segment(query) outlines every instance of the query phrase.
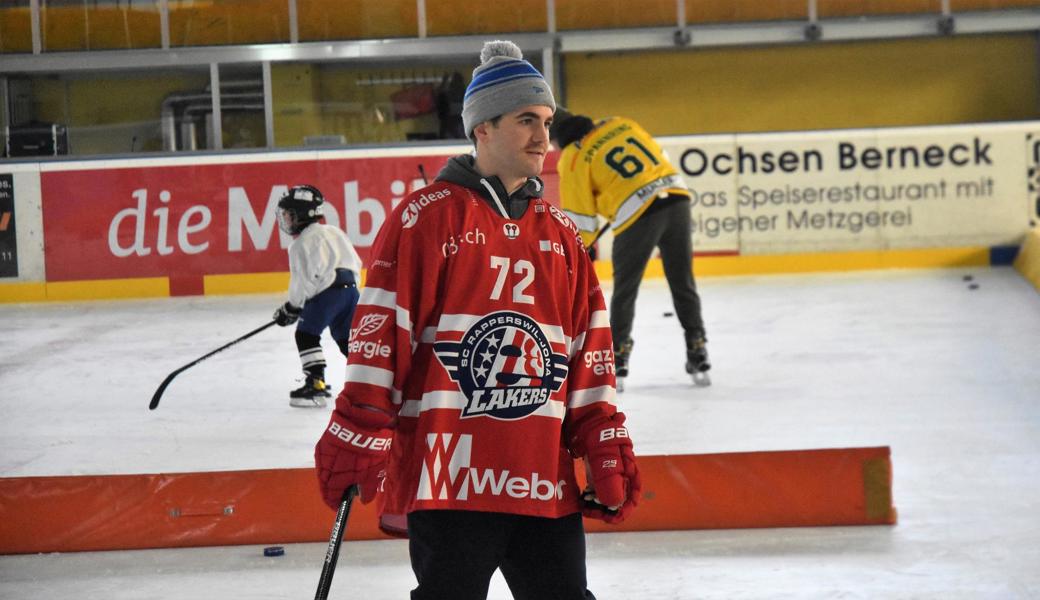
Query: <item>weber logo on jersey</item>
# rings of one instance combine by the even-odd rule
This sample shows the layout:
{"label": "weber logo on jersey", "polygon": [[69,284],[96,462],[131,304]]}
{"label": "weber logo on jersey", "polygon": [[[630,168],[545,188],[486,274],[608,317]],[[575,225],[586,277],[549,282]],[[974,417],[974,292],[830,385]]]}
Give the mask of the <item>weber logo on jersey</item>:
{"label": "weber logo on jersey", "polygon": [[473,454],[473,438],[472,434],[431,433],[426,436],[427,452],[423,462],[416,498],[422,500],[454,498],[463,501],[470,500],[471,496],[506,496],[518,499],[528,498],[541,501],[562,500],[565,493],[566,481],[541,478],[539,472],[516,474],[508,470],[472,467],[471,463]]}
{"label": "weber logo on jersey", "polygon": [[460,342],[438,342],[434,344],[435,355],[468,400],[460,418],[484,416],[505,420],[521,419],[531,414],[548,401],[552,393],[559,389],[568,372],[567,360],[564,355],[553,353],[549,341],[539,325],[532,319],[520,313],[502,311],[487,315],[476,322],[465,332]]}

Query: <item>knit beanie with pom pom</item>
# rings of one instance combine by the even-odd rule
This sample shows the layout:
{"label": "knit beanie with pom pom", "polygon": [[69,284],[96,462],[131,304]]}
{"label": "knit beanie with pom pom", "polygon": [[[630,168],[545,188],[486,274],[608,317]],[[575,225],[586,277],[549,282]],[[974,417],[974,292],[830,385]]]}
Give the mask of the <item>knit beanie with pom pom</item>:
{"label": "knit beanie with pom pom", "polygon": [[519,47],[509,41],[487,41],[481,52],[481,63],[473,72],[473,77],[465,92],[462,115],[466,137],[472,139],[473,128],[481,123],[529,105],[545,105],[555,112],[556,106],[551,89],[540,72],[524,59]]}

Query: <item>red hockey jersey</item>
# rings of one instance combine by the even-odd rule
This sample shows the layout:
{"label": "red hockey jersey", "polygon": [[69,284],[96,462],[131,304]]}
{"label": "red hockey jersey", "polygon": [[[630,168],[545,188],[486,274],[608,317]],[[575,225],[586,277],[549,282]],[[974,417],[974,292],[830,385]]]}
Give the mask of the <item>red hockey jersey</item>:
{"label": "red hockey jersey", "polygon": [[567,445],[580,423],[616,413],[614,371],[610,331],[601,288],[574,225],[563,213],[542,199],[532,199],[522,218],[506,219],[469,188],[439,181],[406,197],[383,226],[374,246],[366,281],[354,319],[344,391],[337,403],[368,405],[397,416],[385,487],[384,513],[400,514],[427,509],[490,511],[555,518],[580,511],[580,495]]}

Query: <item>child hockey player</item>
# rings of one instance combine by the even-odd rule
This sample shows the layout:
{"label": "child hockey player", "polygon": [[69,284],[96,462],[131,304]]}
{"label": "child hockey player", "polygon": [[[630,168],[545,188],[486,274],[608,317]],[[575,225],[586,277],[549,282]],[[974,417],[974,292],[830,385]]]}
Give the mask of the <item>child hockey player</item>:
{"label": "child hockey player", "polygon": [[324,197],[316,187],[305,185],[292,187],[278,202],[278,221],[280,229],[295,238],[288,249],[290,269],[290,283],[287,301],[275,311],[273,318],[281,327],[297,323],[295,339],[306,380],[301,387],[290,392],[290,405],[296,407],[324,407],[330,394],[324,379],[326,363],[320,343],[321,334],[327,327],[343,355],[347,357],[351,322],[359,295],[357,288],[361,267],[361,260],[345,233],[338,228],[319,222],[322,217]]}

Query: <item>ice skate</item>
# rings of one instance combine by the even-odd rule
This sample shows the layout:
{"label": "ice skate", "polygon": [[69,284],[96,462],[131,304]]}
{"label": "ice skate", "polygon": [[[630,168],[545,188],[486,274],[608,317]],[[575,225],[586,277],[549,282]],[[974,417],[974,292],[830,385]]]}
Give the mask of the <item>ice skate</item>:
{"label": "ice skate", "polygon": [[618,392],[624,392],[624,381],[628,374],[629,359],[633,346],[633,342],[630,338],[614,348],[615,373],[616,377],[616,388]]}
{"label": "ice skate", "polygon": [[300,388],[290,391],[290,406],[305,408],[320,408],[326,406],[326,399],[331,397],[323,378],[308,375],[304,384]]}
{"label": "ice skate", "polygon": [[686,372],[691,375],[694,385],[698,387],[706,387],[711,385],[711,380],[708,372],[711,367],[706,348],[706,344],[703,339],[699,339],[692,342],[687,349],[687,361],[685,365]]}

